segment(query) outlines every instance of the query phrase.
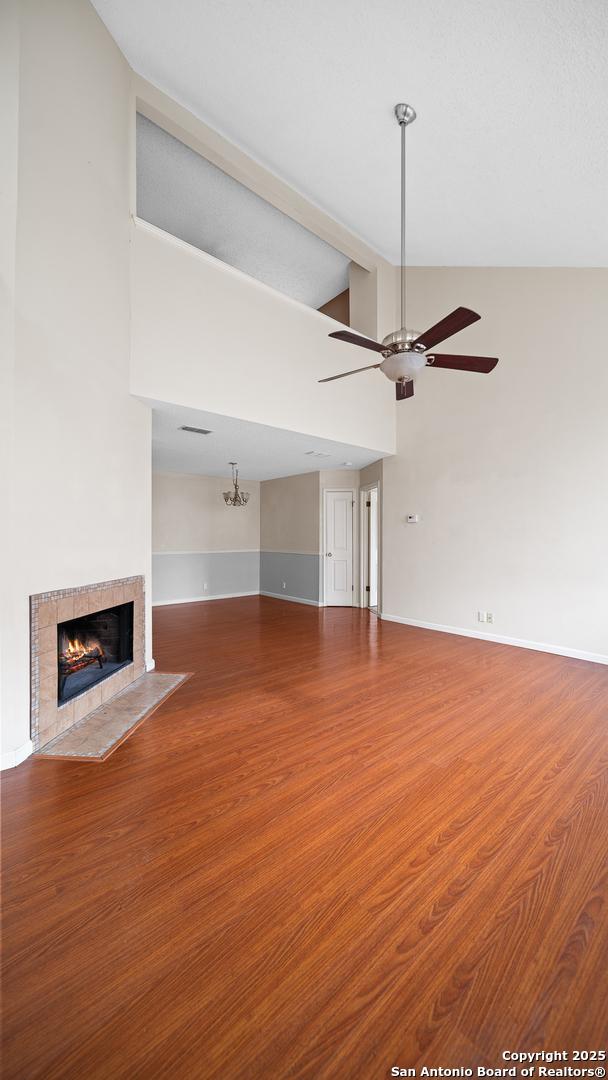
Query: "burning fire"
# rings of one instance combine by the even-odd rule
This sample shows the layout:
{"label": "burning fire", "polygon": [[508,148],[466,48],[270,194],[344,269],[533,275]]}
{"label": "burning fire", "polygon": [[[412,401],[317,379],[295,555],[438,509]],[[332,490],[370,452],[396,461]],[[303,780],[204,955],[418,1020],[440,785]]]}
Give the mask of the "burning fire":
{"label": "burning fire", "polygon": [[94,659],[100,659],[105,657],[104,651],[100,643],[94,639],[88,637],[84,643],[77,637],[73,640],[66,637],[62,643],[63,647],[59,658],[69,663],[72,663],[89,658]]}

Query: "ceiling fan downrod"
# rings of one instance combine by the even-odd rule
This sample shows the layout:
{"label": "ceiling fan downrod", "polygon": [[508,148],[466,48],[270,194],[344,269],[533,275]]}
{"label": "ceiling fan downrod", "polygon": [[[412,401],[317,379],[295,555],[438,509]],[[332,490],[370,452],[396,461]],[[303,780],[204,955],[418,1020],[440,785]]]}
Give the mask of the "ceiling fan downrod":
{"label": "ceiling fan downrod", "polygon": [[400,103],[395,106],[394,112],[401,129],[401,248],[400,271],[400,313],[401,329],[405,331],[406,327],[406,134],[407,126],[415,121],[417,114],[411,105],[404,103]]}
{"label": "ceiling fan downrod", "polygon": [[407,328],[406,293],[406,129],[416,118],[416,112],[410,104],[400,103],[394,107],[394,115],[401,128],[401,211],[400,328],[388,334],[379,342],[348,330],[333,331],[328,336],[381,354],[381,361],[324,378],[319,382],[329,382],[372,369],[378,369],[396,386],[396,397],[398,401],[410,398],[414,395],[414,379],[423,368],[438,369],[444,368],[462,371],[490,373],[499,361],[494,357],[429,353],[436,345],[481,319],[480,315],[471,309],[460,306],[423,332]]}

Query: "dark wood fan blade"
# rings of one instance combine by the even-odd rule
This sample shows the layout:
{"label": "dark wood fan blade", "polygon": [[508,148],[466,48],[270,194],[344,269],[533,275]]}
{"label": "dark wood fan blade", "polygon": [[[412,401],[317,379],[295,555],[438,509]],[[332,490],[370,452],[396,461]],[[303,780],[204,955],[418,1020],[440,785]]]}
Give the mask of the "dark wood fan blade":
{"label": "dark wood fan blade", "polygon": [[382,365],[378,364],[374,364],[363,367],[320,380],[317,382],[323,383],[340,379],[359,372],[378,368]]}
{"label": "dark wood fan blade", "polygon": [[460,307],[420,335],[411,345],[423,345],[425,351],[463,329],[482,317],[468,308]]}
{"label": "dark wood fan blade", "polygon": [[414,395],[414,384],[411,380],[404,383],[400,382],[396,382],[396,401],[406,400]]}
{"label": "dark wood fan blade", "polygon": [[445,354],[436,354],[432,353],[427,356],[427,366],[457,370],[485,373],[489,373],[494,369],[498,362],[498,358]]}
{"label": "dark wood fan blade", "polygon": [[385,351],[385,346],[365,337],[345,331],[340,331],[327,335],[330,337],[360,346],[374,351],[381,352]]}

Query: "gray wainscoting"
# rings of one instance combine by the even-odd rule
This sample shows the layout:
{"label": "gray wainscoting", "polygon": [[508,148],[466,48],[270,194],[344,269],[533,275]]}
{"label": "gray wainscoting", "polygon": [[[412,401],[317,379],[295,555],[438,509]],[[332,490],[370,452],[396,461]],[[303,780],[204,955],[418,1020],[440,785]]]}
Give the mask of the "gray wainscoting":
{"label": "gray wainscoting", "polygon": [[152,559],[152,604],[177,603],[193,600],[250,593],[258,593],[260,585],[260,556],[258,551],[240,551],[234,552],[182,553],[154,553]]}
{"label": "gray wainscoting", "polygon": [[280,552],[260,551],[260,591],[272,594],[319,603],[319,568],[320,558],[318,554],[303,554]]}

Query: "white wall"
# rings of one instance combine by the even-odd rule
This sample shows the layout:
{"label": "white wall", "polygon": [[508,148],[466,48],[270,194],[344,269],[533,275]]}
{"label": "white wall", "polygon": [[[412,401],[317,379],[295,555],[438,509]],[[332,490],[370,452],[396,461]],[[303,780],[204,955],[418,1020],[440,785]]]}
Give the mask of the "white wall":
{"label": "white wall", "polygon": [[[608,271],[573,269],[447,269],[411,271],[408,284],[409,322],[422,330],[461,303],[481,313],[482,320],[439,347],[437,351],[469,352],[500,357],[498,366],[490,376],[435,370],[423,371],[412,400],[398,404],[398,454],[383,463],[383,613],[399,618],[483,632],[595,656],[608,657],[608,367],[606,345],[608,314]],[[477,610],[493,611],[493,626],[477,623]],[[420,524],[405,525],[406,513],[420,513]]]}
{"label": "white wall", "polygon": [[282,295],[200,251],[138,220],[133,224],[132,301],[133,305],[132,392],[152,400],[160,400],[348,443],[385,453],[395,451],[394,388],[374,371],[320,386],[318,379],[375,361],[372,353],[327,338],[331,331],[344,328],[328,317]]}
{"label": "white wall", "polygon": [[[14,681],[10,673],[18,657],[14,636],[15,607],[10,568],[15,556],[14,539],[7,524],[13,517],[14,425],[15,293],[19,112],[19,13],[17,0],[7,0],[0,7],[0,144],[2,148],[2,166],[0,170],[0,505],[2,509],[2,526],[0,530],[0,717],[7,717],[14,706]],[[7,765],[17,761],[12,746],[6,758]]]}
{"label": "white wall", "polygon": [[15,274],[14,412],[12,550],[8,571],[12,629],[9,654],[3,657],[3,748],[8,763],[26,748],[29,736],[29,594],[150,571],[150,411],[129,395],[129,183],[130,71],[123,57],[87,0],[23,0],[18,9],[21,34],[18,203]]}

